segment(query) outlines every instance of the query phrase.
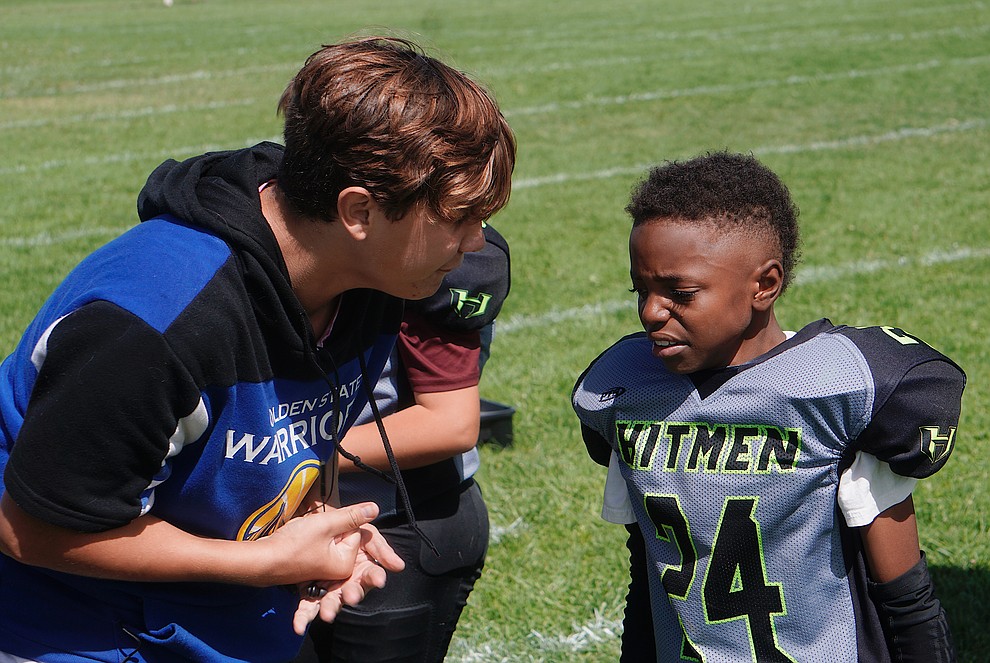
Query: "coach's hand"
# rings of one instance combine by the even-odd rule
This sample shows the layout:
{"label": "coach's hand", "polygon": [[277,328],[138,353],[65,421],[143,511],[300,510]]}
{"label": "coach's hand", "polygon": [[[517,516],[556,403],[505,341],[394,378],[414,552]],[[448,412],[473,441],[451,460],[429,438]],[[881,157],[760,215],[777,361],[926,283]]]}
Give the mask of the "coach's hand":
{"label": "coach's hand", "polygon": [[333,621],[343,605],[357,605],[371,589],[383,587],[386,580],[386,571],[401,571],[405,564],[375,527],[369,524],[378,514],[377,504],[368,503],[311,513],[292,520],[275,533],[295,539],[305,531],[307,539],[315,525],[325,534],[321,544],[311,549],[308,554],[315,563],[322,557],[325,565],[321,572],[308,577],[321,579],[297,582],[300,599],[293,621],[294,631],[303,635],[309,623],[318,617],[325,621]]}

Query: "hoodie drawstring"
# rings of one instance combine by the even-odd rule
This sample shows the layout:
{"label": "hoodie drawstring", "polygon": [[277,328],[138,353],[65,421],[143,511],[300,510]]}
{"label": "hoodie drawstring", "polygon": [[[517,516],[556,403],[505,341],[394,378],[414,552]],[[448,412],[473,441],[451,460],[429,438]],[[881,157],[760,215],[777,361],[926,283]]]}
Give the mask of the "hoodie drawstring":
{"label": "hoodie drawstring", "polygon": [[[371,384],[368,379],[366,362],[363,351],[358,350],[357,354],[361,373],[362,383],[388,459],[392,475],[367,465],[357,456],[344,449],[338,436],[336,422],[332,429],[331,437],[336,450],[360,469],[388,482],[395,484],[410,526],[437,557],[441,556],[435,545],[417,524],[407,489],[386,432]],[[314,354],[310,354],[315,365],[330,388],[334,422],[339,421],[339,393],[334,381],[339,382],[339,376],[335,362],[329,351],[324,348],[324,353],[329,360],[334,374],[334,380],[329,377],[320,365]],[[326,495],[325,463],[321,468],[320,482],[322,494]]]}
{"label": "hoodie drawstring", "polygon": [[367,372],[365,359],[363,353],[359,352],[358,355],[364,388],[391,468],[396,486],[410,525],[425,544],[429,547],[436,557],[441,557],[440,553],[428,536],[422,530],[417,523],[412,508],[410,499],[385,429],[374,395],[373,390],[367,378]]}

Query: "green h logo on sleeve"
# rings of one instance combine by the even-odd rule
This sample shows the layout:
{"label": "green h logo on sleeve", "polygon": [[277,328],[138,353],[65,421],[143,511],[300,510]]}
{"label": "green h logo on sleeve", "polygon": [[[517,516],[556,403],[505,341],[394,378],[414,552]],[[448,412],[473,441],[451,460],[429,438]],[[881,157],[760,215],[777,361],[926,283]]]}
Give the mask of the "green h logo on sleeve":
{"label": "green h logo on sleeve", "polygon": [[487,293],[480,293],[475,297],[469,290],[451,288],[451,306],[459,317],[466,319],[484,315],[493,296]]}
{"label": "green h logo on sleeve", "polygon": [[950,454],[953,448],[956,431],[956,427],[951,426],[944,430],[937,426],[925,426],[920,428],[921,440],[921,450],[930,460],[934,464]]}

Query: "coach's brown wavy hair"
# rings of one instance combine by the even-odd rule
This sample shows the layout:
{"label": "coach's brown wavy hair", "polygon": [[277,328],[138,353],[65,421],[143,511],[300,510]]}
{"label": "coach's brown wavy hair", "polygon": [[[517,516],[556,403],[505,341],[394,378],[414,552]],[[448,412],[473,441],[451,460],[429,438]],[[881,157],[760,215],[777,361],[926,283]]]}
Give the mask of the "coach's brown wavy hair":
{"label": "coach's brown wavy hair", "polygon": [[466,75],[425,54],[416,44],[404,39],[388,37],[365,37],[323,47],[309,58],[284,91],[277,108],[284,117],[285,155],[279,171],[279,186],[296,210],[308,216],[325,220],[335,220],[338,194],[348,186],[365,186],[390,219],[402,218],[413,206],[423,205],[432,218],[453,222],[488,218],[508,203],[516,148],[514,136],[492,96]]}

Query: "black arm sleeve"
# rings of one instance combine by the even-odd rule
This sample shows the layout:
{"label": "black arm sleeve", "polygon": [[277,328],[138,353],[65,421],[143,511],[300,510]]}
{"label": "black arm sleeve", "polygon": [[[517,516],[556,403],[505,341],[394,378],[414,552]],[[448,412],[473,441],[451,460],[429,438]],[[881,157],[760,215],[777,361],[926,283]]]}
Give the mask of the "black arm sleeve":
{"label": "black arm sleeve", "polygon": [[656,651],[645,544],[639,527],[635,524],[625,525],[629,535],[626,544],[630,554],[630,582],[627,595],[623,621],[623,628],[620,663],[656,663]]}
{"label": "black arm sleeve", "polygon": [[885,583],[869,583],[871,594],[879,611],[884,632],[892,660],[898,663],[951,663],[957,660],[944,610],[936,596],[923,552],[922,557],[914,567],[895,580]]}
{"label": "black arm sleeve", "polygon": [[582,436],[589,456],[598,464],[605,467],[609,467],[612,449],[606,440],[596,431],[583,423],[581,425]]}

